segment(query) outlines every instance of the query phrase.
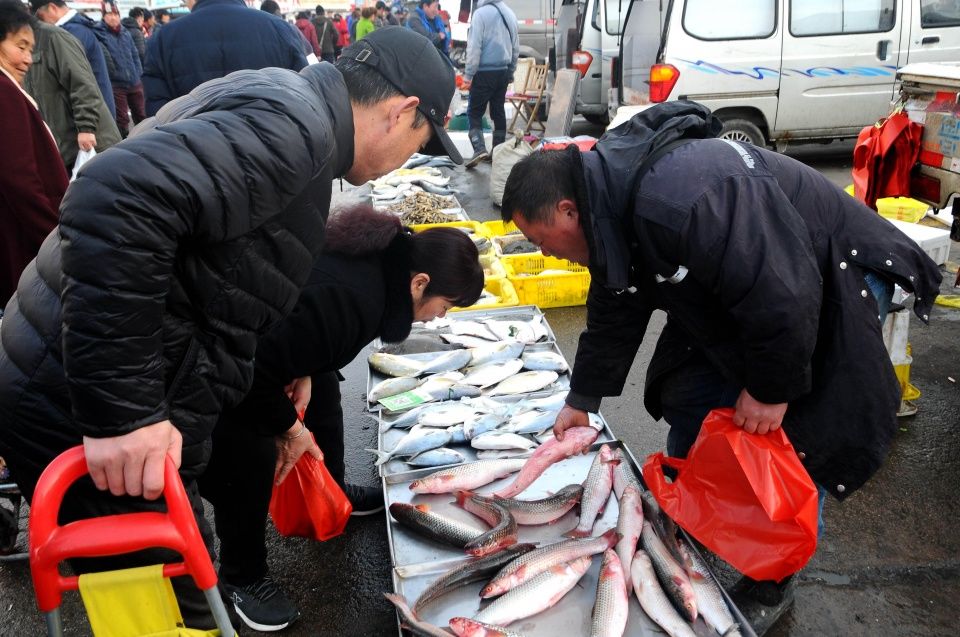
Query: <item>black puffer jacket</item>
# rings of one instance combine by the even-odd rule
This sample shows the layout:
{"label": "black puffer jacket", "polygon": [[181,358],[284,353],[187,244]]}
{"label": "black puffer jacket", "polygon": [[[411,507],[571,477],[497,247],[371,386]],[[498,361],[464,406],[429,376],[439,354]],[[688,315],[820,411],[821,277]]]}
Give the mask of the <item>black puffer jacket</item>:
{"label": "black puffer jacket", "polygon": [[260,340],[257,352],[255,380],[251,390],[239,406],[225,413],[222,422],[247,422],[265,435],[277,435],[287,430],[297,419],[296,410],[284,392],[284,387],[294,379],[338,370],[350,363],[377,336],[386,342],[400,342],[409,335],[414,316],[410,288],[410,264],[403,250],[395,243],[382,254],[354,257],[333,254],[320,256],[293,312]]}
{"label": "black puffer jacket", "polygon": [[602,396],[619,395],[654,308],[666,310],[670,317],[647,372],[646,406],[654,417],[660,416],[658,379],[684,362],[693,348],[702,352],[727,378],[742,384],[756,399],[768,403],[790,403],[783,425],[813,479],[841,499],[856,490],[876,471],[888,452],[894,430],[899,387],[882,341],[876,303],[863,279],[870,269],[916,293],[914,312],[926,323],[942,277],[937,267],[911,239],[813,170],[789,158],[748,145],[716,139],[696,139],[665,153],[637,183],[637,171],[645,155],[679,137],[710,138],[716,128],[707,110],[697,104],[679,102],[651,109],[604,136],[593,152],[582,154],[579,205],[587,213],[593,281],[588,300],[588,326],[580,340],[568,403],[595,410]]}
{"label": "black puffer jacket", "polygon": [[238,403],[251,383],[257,337],[291,311],[321,249],[333,178],[343,175],[353,162],[353,119],[343,78],[331,64],[321,64],[296,72],[278,69],[238,72],[203,85],[162,109],[155,121],[87,164],[62,201],[60,228],[48,237],[7,308],[0,333],[0,454],[19,464],[18,481],[34,476],[57,452],[80,441],[80,436],[111,437],[169,418],[184,437],[183,469],[188,473],[204,462],[210,433],[223,406]]}

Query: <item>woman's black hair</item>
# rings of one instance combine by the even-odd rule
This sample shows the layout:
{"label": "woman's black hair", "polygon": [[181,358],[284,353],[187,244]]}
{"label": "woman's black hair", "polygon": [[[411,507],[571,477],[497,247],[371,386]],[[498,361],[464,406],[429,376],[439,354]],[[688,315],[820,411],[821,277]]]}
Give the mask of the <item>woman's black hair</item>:
{"label": "woman's black hair", "polygon": [[424,292],[424,296],[443,296],[461,308],[475,304],[483,290],[484,276],[477,249],[472,239],[459,229],[447,227],[430,228],[415,235],[403,225],[395,214],[388,212],[378,212],[368,205],[359,205],[334,211],[327,222],[325,253],[360,256],[384,252],[389,252],[405,262],[411,274],[423,272],[431,278]]}
{"label": "woman's black hair", "polygon": [[298,20],[305,19],[309,19],[310,15],[309,12],[305,11],[301,11],[296,14],[296,19]]}
{"label": "woman's black hair", "polygon": [[18,1],[12,1],[6,0],[0,3],[0,41],[4,40],[10,35],[19,31],[24,27],[31,26],[31,16],[26,10],[23,4]]}
{"label": "woman's black hair", "polygon": [[467,307],[473,305],[479,298],[484,288],[484,275],[477,248],[472,239],[459,229],[448,227],[437,227],[409,236],[411,272],[423,272],[429,275],[430,280],[424,292],[425,296],[438,296],[450,299],[457,307]]}

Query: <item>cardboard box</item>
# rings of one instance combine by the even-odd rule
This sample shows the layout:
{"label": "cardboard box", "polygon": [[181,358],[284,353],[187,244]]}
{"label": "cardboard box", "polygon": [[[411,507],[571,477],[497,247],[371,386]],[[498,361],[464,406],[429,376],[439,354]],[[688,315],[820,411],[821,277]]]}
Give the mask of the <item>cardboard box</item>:
{"label": "cardboard box", "polygon": [[926,112],[924,120],[921,142],[920,162],[926,165],[930,165],[955,172],[960,172],[960,116],[950,112],[936,111],[938,112]]}

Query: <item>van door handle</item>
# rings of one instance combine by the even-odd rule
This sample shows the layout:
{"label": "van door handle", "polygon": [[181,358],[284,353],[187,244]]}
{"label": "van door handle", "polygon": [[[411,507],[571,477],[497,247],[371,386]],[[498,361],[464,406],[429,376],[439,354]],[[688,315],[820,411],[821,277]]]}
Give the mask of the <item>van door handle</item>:
{"label": "van door handle", "polygon": [[602,77],[602,73],[594,73],[590,75],[593,78],[600,78]]}
{"label": "van door handle", "polygon": [[927,36],[922,39],[920,43],[924,45],[937,43],[941,40],[939,36]]}
{"label": "van door handle", "polygon": [[885,60],[888,58],[889,46],[891,42],[890,40],[883,40],[878,42],[877,53],[877,58],[880,60]]}

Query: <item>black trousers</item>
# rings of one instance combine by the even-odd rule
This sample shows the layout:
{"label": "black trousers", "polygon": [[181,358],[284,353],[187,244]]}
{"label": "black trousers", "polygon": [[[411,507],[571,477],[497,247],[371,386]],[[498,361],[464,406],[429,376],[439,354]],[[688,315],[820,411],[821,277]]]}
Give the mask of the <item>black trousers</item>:
{"label": "black trousers", "polygon": [[488,106],[495,131],[506,131],[506,119],[504,105],[507,88],[510,82],[510,73],[506,70],[498,71],[478,71],[472,81],[469,94],[468,117],[470,129],[481,129],[483,115]]}
{"label": "black trousers", "polygon": [[[213,504],[216,533],[220,541],[220,577],[232,585],[243,586],[257,581],[267,574],[266,523],[272,490],[277,452],[274,437],[260,435],[250,424],[220,421],[213,435],[213,453],[207,469],[199,481],[200,493]],[[312,377],[312,397],[305,415],[305,424],[313,434],[325,457],[324,461],[332,476],[342,487],[344,478],[344,446],[342,409],[340,403],[339,378],[337,372],[326,372]]]}

